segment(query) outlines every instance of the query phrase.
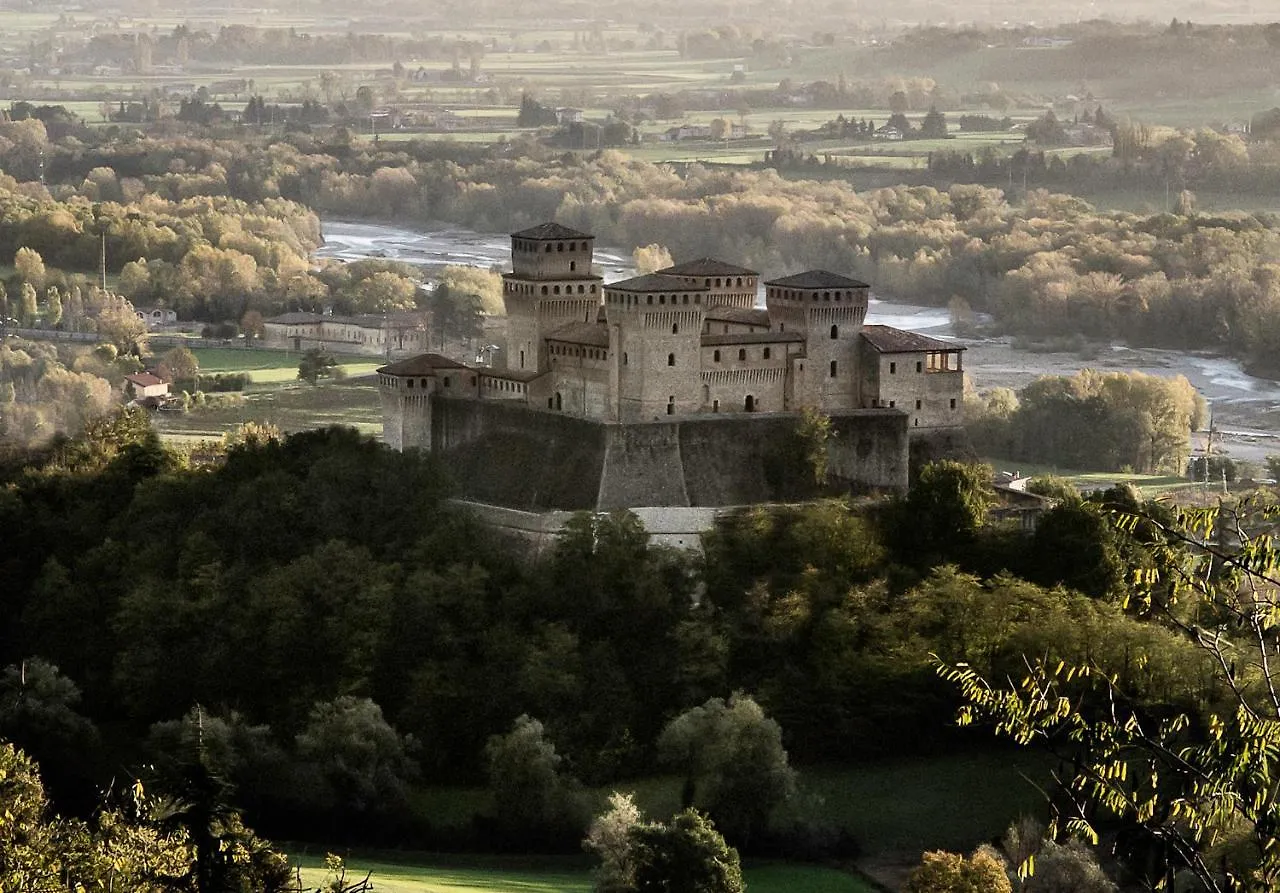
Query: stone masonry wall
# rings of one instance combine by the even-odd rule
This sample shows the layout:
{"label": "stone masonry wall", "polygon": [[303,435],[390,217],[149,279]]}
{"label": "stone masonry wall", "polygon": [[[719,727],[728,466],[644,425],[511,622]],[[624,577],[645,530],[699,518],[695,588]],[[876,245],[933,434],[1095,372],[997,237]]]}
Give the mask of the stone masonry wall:
{"label": "stone masonry wall", "polygon": [[[817,494],[811,471],[804,459],[804,447],[796,433],[799,415],[786,413],[685,417],[666,422],[606,424],[521,407],[481,401],[436,399],[433,404],[433,441],[457,483],[461,498],[528,511],[567,510],[607,510],[645,506],[721,506],[807,499]],[[905,413],[880,410],[836,415],[829,447],[829,471],[833,485],[858,492],[906,488],[908,445]]]}

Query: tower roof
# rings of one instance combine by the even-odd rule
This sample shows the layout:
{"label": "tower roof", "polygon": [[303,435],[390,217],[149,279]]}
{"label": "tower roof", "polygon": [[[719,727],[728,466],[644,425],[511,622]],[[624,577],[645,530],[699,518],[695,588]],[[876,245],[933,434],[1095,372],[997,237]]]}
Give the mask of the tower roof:
{"label": "tower roof", "polygon": [[659,274],[685,276],[733,276],[748,275],[753,276],[760,275],[756,271],[724,262],[717,259],[707,257],[679,263],[658,271]]}
{"label": "tower roof", "polygon": [[463,369],[470,368],[463,364],[438,354],[430,353],[413,357],[381,367],[376,371],[381,374],[401,376],[420,376],[433,375],[437,369]]}
{"label": "tower roof", "polygon": [[960,351],[966,349],[959,344],[883,325],[865,325],[861,331],[861,335],[878,353],[903,353],[933,351]]}
{"label": "tower roof", "polygon": [[589,239],[594,239],[593,235],[572,229],[553,221],[543,223],[527,229],[511,234],[511,238],[519,238],[533,240]]}
{"label": "tower roof", "polygon": [[848,277],[822,270],[812,270],[774,280],[765,281],[767,286],[777,286],[801,289],[836,288],[870,288],[868,284]]}
{"label": "tower roof", "polygon": [[674,276],[654,273],[635,277],[606,285],[606,288],[638,292],[705,291],[705,287],[698,284],[691,284]]}

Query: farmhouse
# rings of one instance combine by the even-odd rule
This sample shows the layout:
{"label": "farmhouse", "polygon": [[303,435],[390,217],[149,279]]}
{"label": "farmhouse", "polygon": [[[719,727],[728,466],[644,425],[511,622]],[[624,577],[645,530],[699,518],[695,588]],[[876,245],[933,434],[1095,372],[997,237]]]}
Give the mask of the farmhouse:
{"label": "farmhouse", "polygon": [[[815,481],[797,437],[806,411],[831,418],[826,465],[831,479],[856,491],[903,489],[911,460],[952,452],[961,443],[962,349],[956,344],[883,326],[864,326],[870,287],[845,275],[819,270],[765,280],[754,270],[710,258],[685,261],[654,273],[607,284],[593,270],[594,236],[550,222],[512,234],[512,270],[502,276],[507,328],[499,367],[472,366],[428,352],[378,369],[386,442],[398,449],[420,448],[445,455],[465,497],[478,503],[533,513],[624,508],[662,510],[645,524],[665,524],[683,535],[710,525],[706,509],[811,496]],[[682,515],[676,509],[701,510],[704,514]]]}

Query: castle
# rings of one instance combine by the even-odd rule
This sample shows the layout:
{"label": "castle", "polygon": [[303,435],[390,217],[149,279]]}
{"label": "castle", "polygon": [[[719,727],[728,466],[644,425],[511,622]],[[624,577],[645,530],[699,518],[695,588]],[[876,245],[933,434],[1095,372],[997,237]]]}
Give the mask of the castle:
{"label": "castle", "polygon": [[[904,488],[910,447],[960,430],[963,385],[962,346],[885,326],[865,324],[869,285],[835,273],[814,271],[764,281],[765,308],[756,307],[761,278],[758,272],[713,259],[694,260],[607,285],[593,271],[594,236],[551,222],[512,234],[512,271],[502,275],[508,337],[493,367],[471,366],[429,352],[378,369],[386,441],[396,449],[421,448],[453,455],[456,464],[509,461],[520,453],[528,476],[537,477],[548,459],[546,439],[600,440],[601,459],[565,472],[590,479],[585,490],[570,498],[555,480],[521,496],[484,482],[502,473],[477,467],[464,476],[464,488],[474,499],[536,510],[710,504],[792,497],[780,466],[785,432],[794,432],[799,411],[808,407],[833,418],[836,434],[828,445],[833,473],[856,488]],[[749,469],[690,469],[690,452],[701,451]],[[657,490],[615,481],[625,467],[631,476],[652,474]],[[707,473],[753,478],[690,484]],[[755,452],[721,442],[726,436],[757,442]],[[659,483],[662,462],[683,487]]]}

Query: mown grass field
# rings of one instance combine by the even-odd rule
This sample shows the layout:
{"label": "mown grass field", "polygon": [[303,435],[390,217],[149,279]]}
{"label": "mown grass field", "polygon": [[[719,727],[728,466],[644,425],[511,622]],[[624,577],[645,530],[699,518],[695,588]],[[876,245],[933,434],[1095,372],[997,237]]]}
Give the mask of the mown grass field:
{"label": "mown grass field", "polygon": [[[346,859],[348,880],[362,878],[368,871],[375,890],[381,893],[552,893],[587,893],[592,889],[590,861],[580,857],[534,859],[527,857],[506,858],[489,856],[466,857],[425,855],[404,861],[365,859],[357,855]],[[744,871],[747,888],[752,893],[872,893],[875,887],[854,874],[823,866],[765,863],[745,865]],[[290,858],[300,867],[305,886],[314,887],[324,880],[323,857],[309,854]]]}
{"label": "mown grass field", "polygon": [[[201,374],[209,374],[235,372],[246,372],[251,375],[254,386],[297,382],[298,364],[302,356],[296,351],[257,349],[215,348],[198,348],[193,350],[200,365]],[[380,365],[385,365],[385,359],[336,355],[340,367],[347,378],[371,375]]]}
{"label": "mown grass field", "polygon": [[366,434],[380,436],[382,425],[380,405],[372,373],[383,361],[365,357],[342,357],[340,367],[347,376],[341,380],[322,380],[316,387],[297,380],[298,352],[223,348],[198,348],[193,351],[199,361],[201,374],[248,372],[253,379],[240,406],[195,409],[187,413],[156,413],[153,423],[164,438],[180,442],[218,439],[248,421],[274,425],[287,433],[334,425],[350,426]]}

